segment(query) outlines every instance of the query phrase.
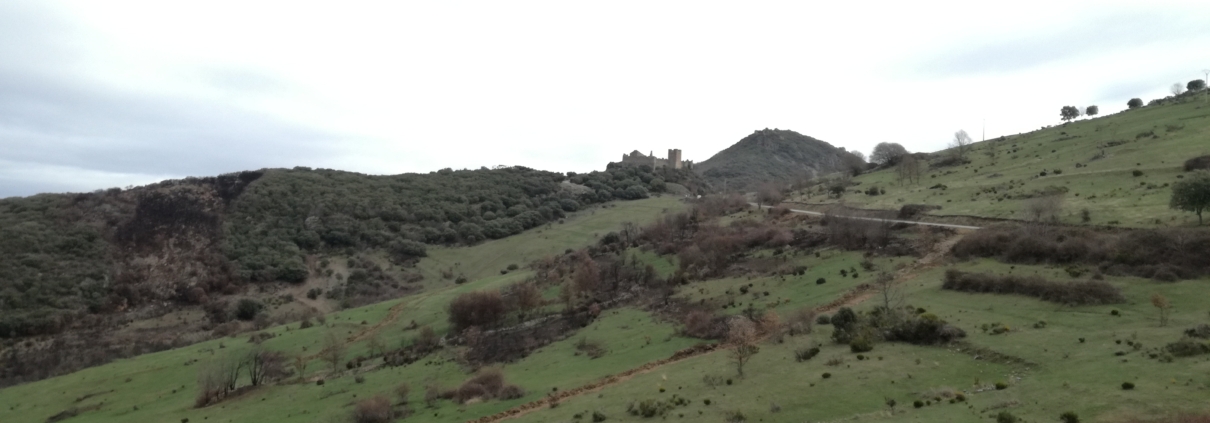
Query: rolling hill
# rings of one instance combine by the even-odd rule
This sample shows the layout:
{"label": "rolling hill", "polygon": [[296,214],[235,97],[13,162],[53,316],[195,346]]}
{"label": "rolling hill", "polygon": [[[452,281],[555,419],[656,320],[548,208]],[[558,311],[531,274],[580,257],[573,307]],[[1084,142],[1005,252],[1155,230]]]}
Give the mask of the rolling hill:
{"label": "rolling hill", "polygon": [[1151,227],[1193,225],[1198,221],[1194,214],[1168,209],[1171,185],[1185,178],[1184,162],[1193,158],[1210,154],[1210,107],[1199,97],[1186,96],[1156,101],[1147,106],[1110,115],[1089,118],[972,144],[966,157],[969,162],[953,166],[937,165],[951,154],[951,150],[925,155],[928,165],[918,183],[901,182],[896,168],[881,169],[853,178],[855,184],[841,198],[822,195],[824,187],[792,195],[790,201],[830,204],[843,203],[850,207],[897,210],[905,204],[923,204],[941,207],[931,213],[937,215],[965,215],[1018,220],[1028,219],[1027,207],[1033,199],[1056,193],[1061,200],[1058,216],[1063,223],[1104,226]]}
{"label": "rolling hill", "polygon": [[702,175],[716,187],[725,187],[729,190],[751,190],[763,182],[773,181],[784,183],[805,177],[816,177],[851,168],[856,158],[831,144],[789,130],[765,129],[756,131],[733,145],[704,161],[694,165],[694,170]]}

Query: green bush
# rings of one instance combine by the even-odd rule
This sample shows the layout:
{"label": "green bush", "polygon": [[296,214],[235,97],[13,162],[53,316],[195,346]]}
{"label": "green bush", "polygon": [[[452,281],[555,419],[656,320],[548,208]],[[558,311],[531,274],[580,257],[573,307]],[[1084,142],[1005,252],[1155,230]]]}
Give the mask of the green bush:
{"label": "green bush", "polygon": [[1016,416],[1007,411],[1000,411],[996,416],[996,423],[1016,423],[1020,420]]}
{"label": "green bush", "polygon": [[1121,384],[1121,388],[1124,390],[1132,390],[1136,387],[1135,386],[1132,382],[1125,382]]}
{"label": "green bush", "polygon": [[245,298],[240,300],[237,304],[236,309],[234,314],[237,319],[245,321],[252,321],[260,311],[264,308],[264,304],[259,301]]}
{"label": "green bush", "polygon": [[795,351],[795,358],[797,362],[803,362],[809,360],[819,354],[821,348],[817,347],[813,347],[809,348],[800,348]]}
{"label": "green bush", "polygon": [[1078,415],[1074,412],[1070,411],[1066,411],[1060,415],[1060,420],[1064,423],[1079,423],[1079,419]]}
{"label": "green bush", "polygon": [[1004,390],[1008,388],[1008,384],[1003,382],[996,382],[994,386],[995,386],[996,390]]}

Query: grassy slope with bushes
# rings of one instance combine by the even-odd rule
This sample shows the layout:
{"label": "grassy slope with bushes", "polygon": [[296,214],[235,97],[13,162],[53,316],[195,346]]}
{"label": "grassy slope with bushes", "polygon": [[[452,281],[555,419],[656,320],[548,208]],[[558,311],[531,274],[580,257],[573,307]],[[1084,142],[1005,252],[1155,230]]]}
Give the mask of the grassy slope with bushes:
{"label": "grassy slope with bushes", "polygon": [[[444,355],[434,355],[411,365],[364,373],[364,383],[357,383],[351,371],[327,380],[322,387],[314,383],[273,385],[204,409],[193,409],[199,367],[233,352],[249,349],[248,333],[234,338],[222,338],[172,350],[139,356],[53,378],[0,390],[0,410],[14,421],[41,421],[64,410],[83,410],[103,402],[100,410],[79,412],[89,421],[178,421],[182,418],[198,421],[310,422],[347,416],[352,402],[392,390],[400,382],[410,383],[413,404],[421,404],[425,385],[435,382],[450,389],[469,377],[462,367]],[[393,348],[412,341],[418,331],[408,328],[413,321],[442,333],[447,329],[446,306],[458,294],[475,290],[499,288],[533,275],[528,269],[499,274],[510,263],[524,263],[532,257],[580,247],[627,221],[641,223],[682,207],[680,201],[666,197],[619,203],[592,213],[582,213],[551,229],[527,231],[504,239],[485,242],[471,247],[438,249],[418,264],[421,269],[439,269],[451,262],[462,262],[468,275],[483,275],[464,284],[425,291],[418,295],[328,314],[325,325],[303,329],[296,323],[270,328],[263,332],[275,335],[261,345],[292,355],[319,351],[328,332],[343,337],[386,319],[402,303],[402,313],[379,330],[379,341]],[[421,408],[417,419],[432,421],[462,421],[469,415],[489,414],[538,397],[550,386],[571,386],[626,369],[633,364],[664,357],[697,341],[669,338],[673,326],[653,320],[648,314],[622,308],[611,312],[580,333],[607,341],[609,356],[593,361],[594,369],[581,368],[587,357],[566,358],[564,352],[574,350],[574,338],[549,345],[525,360],[503,367],[508,382],[520,385],[530,393],[518,400],[483,402],[464,411],[446,401],[436,410]],[[326,375],[328,366],[319,359],[311,359],[306,370],[307,376]],[[369,339],[349,344],[347,358],[368,354]],[[657,341],[650,345],[641,343],[645,336]]]}
{"label": "grassy slope with bushes", "polygon": [[[672,403],[674,396],[689,400],[664,411],[667,418],[718,421],[737,410],[749,421],[826,421],[855,418],[865,421],[985,421],[1003,410],[1030,421],[1050,421],[1071,410],[1087,421],[1132,414],[1151,415],[1178,410],[1196,411],[1210,383],[1210,368],[1202,357],[1165,358],[1164,346],[1182,339],[1184,329],[1209,322],[1201,296],[1205,279],[1161,283],[1129,276],[1098,275],[1126,300],[1104,305],[1065,306],[1020,295],[958,292],[942,289],[946,267],[934,267],[911,274],[901,284],[906,304],[958,326],[968,334],[961,344],[941,347],[879,341],[859,359],[849,346],[832,342],[832,326],[816,324],[812,333],[767,339],[739,378],[725,350],[690,358],[522,416],[522,421],[590,421],[595,412],[612,421],[653,421],[628,412],[645,401]],[[471,376],[449,350],[410,365],[362,372],[360,384],[351,372],[316,383],[271,385],[205,409],[192,408],[198,366],[223,354],[248,347],[246,336],[219,340],[137,358],[0,391],[0,407],[19,420],[40,421],[60,411],[102,404],[100,410],[80,412],[90,421],[164,420],[217,421],[347,421],[354,403],[405,382],[411,386],[412,421],[456,422],[486,415],[658,359],[701,341],[674,334],[678,326],[637,309],[610,309],[587,327],[502,368],[506,381],[527,390],[520,399],[474,402],[459,406],[443,400],[434,409],[423,406],[424,385],[456,386]],[[498,257],[475,265],[485,277],[408,298],[330,314],[325,328],[274,327],[264,346],[292,353],[318,350],[327,331],[345,335],[382,321],[402,302],[403,312],[380,331],[383,344],[398,345],[415,337],[410,322],[446,331],[445,305],[459,293],[505,286],[534,274],[526,269],[500,274],[501,267],[520,260],[518,246],[537,243],[545,253],[594,242],[618,222],[645,220],[677,207],[668,199],[650,199],[598,210],[565,223],[464,249],[452,249],[438,262],[437,251],[418,265],[423,269],[442,269],[450,260],[471,263],[474,256]],[[745,253],[744,267],[805,268],[803,274],[754,273],[693,280],[676,288],[673,297],[711,305],[724,314],[741,314],[750,305],[771,306],[786,322],[798,309],[824,304],[884,272],[901,268],[914,258],[871,256],[830,248],[780,250],[758,245]],[[1081,282],[1094,274],[1041,264],[1005,264],[981,257],[952,265],[957,271],[1003,278],[1007,276]],[[674,256],[628,250],[673,276],[696,266]],[[758,224],[764,213],[741,212],[726,220],[752,236],[767,231]],[[1170,323],[1162,328],[1149,298],[1158,293],[1172,300]],[[608,351],[597,360],[577,351],[581,340],[601,345]],[[819,345],[819,355],[802,362],[795,361],[795,351]],[[368,339],[350,345],[349,357],[368,352]],[[795,216],[780,222],[793,225],[818,225],[818,221]],[[306,374],[326,374],[324,362],[312,360]],[[854,308],[861,314],[874,310],[877,296]],[[706,228],[702,235],[727,238],[732,232]],[[1122,390],[1123,382],[1133,383],[1134,390]],[[965,401],[949,402],[960,392]]]}
{"label": "grassy slope with bushes", "polygon": [[115,189],[84,194],[49,194],[0,200],[0,330],[0,338],[58,333],[90,313],[107,313],[165,300],[199,304],[209,297],[237,292],[245,282],[304,282],[308,277],[307,255],[352,256],[365,252],[379,252],[397,264],[423,256],[431,246],[467,245],[505,237],[558,220],[586,206],[616,199],[641,199],[664,190],[667,183],[679,183],[703,194],[710,188],[690,171],[625,168],[575,175],[572,179],[590,189],[568,188],[563,174],[516,167],[378,176],[322,169],[276,169],[164,182],[127,190]]}
{"label": "grassy slope with bushes", "polygon": [[[967,156],[970,164],[926,169],[918,183],[901,185],[895,168],[874,171],[853,179],[861,184],[853,187],[842,197],[846,205],[863,208],[898,209],[906,204],[926,204],[942,207],[930,213],[942,215],[969,215],[1026,220],[1025,207],[1029,197],[1046,191],[1065,192],[1060,218],[1064,223],[1083,224],[1082,210],[1089,210],[1089,224],[1137,227],[1182,226],[1197,224],[1195,214],[1168,209],[1173,184],[1187,174],[1183,167],[1187,160],[1210,154],[1210,106],[1197,97],[1183,102],[1148,106],[1115,114],[1084,119],[994,141],[975,142]],[[824,195],[797,193],[789,201],[837,202]],[[871,185],[885,189],[885,194],[873,196],[864,193]],[[994,159],[986,154],[991,143],[996,143],[997,155]],[[943,151],[935,154],[938,158],[950,153]]]}

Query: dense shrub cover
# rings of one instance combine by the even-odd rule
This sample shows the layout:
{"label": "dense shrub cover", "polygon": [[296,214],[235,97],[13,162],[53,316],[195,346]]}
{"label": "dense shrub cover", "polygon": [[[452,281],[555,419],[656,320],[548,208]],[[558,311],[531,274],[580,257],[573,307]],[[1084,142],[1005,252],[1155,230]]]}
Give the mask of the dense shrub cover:
{"label": "dense shrub cover", "polygon": [[1084,229],[1056,228],[1043,230],[1012,225],[998,225],[980,230],[966,236],[953,247],[953,254],[959,258],[982,257],[994,257],[1012,263],[1056,263],[1060,264],[1083,263],[1098,265],[1103,273],[1155,278],[1169,278],[1173,275],[1179,278],[1192,278],[1210,272],[1210,244],[1210,231],[1183,229],[1157,229],[1135,230],[1115,234],[1096,232]]}
{"label": "dense shrub cover", "polygon": [[1125,300],[1119,289],[1106,282],[1093,280],[1072,282],[1060,282],[1047,280],[1041,277],[1008,275],[1001,276],[964,272],[952,268],[946,271],[943,289],[968,292],[1024,295],[1055,303],[1078,305],[1087,305],[1121,303]]}
{"label": "dense shrub cover", "polygon": [[474,291],[459,295],[448,305],[448,318],[456,330],[460,330],[474,326],[491,326],[497,324],[508,313],[508,307],[501,294],[497,291]]}

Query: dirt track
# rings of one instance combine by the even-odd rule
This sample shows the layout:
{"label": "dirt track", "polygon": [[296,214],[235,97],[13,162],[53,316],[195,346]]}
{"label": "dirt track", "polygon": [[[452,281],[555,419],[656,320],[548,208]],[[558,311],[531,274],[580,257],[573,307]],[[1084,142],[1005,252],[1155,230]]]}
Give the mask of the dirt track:
{"label": "dirt track", "polygon": [[[637,367],[612,375],[573,389],[564,391],[505,410],[495,414],[475,419],[467,420],[467,423],[492,423],[521,416],[548,406],[552,400],[559,402],[629,380],[636,375],[649,372],[657,368],[716,351],[722,344],[701,344],[678,351],[668,358],[649,362]],[[902,269],[896,273],[894,283],[898,284],[912,278],[921,271],[934,267],[962,237],[962,233],[951,237],[935,245],[933,250],[907,268]],[[854,306],[873,296],[876,290],[870,284],[863,284],[848,291],[840,297],[815,309],[816,313],[830,313],[842,307]]]}

